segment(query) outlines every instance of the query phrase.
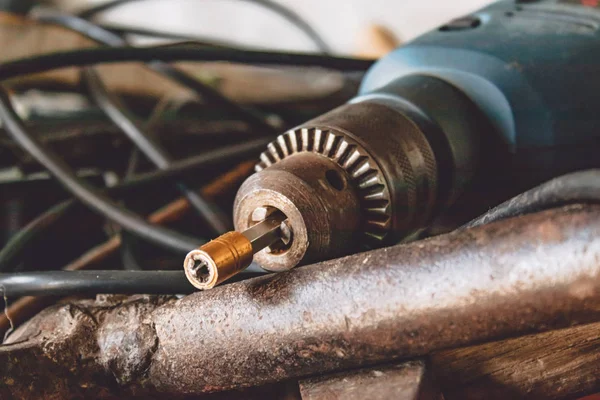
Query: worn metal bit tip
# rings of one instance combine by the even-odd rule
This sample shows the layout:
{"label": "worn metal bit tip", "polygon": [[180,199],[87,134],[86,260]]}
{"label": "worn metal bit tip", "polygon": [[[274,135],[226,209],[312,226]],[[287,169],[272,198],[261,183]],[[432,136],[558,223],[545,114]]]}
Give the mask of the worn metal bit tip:
{"label": "worn metal bit tip", "polygon": [[216,285],[218,276],[218,269],[215,263],[207,253],[199,249],[189,252],[184,262],[184,270],[189,281],[196,287],[203,290],[212,288]]}
{"label": "worn metal bit tip", "polygon": [[246,268],[251,264],[253,257],[253,252],[252,243],[243,234],[233,231],[225,234],[188,253],[184,261],[184,271],[189,281],[197,288],[203,290],[210,289],[240,272]]}

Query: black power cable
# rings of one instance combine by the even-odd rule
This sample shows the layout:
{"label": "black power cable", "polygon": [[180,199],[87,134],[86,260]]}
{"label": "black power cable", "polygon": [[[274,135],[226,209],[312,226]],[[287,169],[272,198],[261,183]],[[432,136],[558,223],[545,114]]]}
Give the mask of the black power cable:
{"label": "black power cable", "polygon": [[60,52],[20,59],[0,64],[0,81],[9,79],[24,75],[43,72],[59,68],[123,62],[146,62],[159,60],[164,62],[183,61],[212,62],[227,62],[256,65],[267,65],[319,67],[341,71],[365,71],[373,65],[374,61],[370,60],[341,57],[334,57],[315,54],[271,52],[244,50],[214,49],[198,48],[188,45],[174,45],[138,48],[132,47],[83,49],[72,51]]}
{"label": "black power cable", "polygon": [[[96,72],[90,68],[83,70],[84,79],[96,103],[105,113],[136,145],[158,168],[163,170],[169,168],[172,164],[172,160],[159,144],[154,141],[143,130],[135,120],[133,116],[119,99],[109,93]],[[113,34],[95,26],[87,21],[69,16],[50,16],[42,21],[52,22],[76,31],[102,43],[113,46],[119,46],[128,44],[124,40]],[[229,229],[231,225],[224,213],[201,196],[181,183],[176,184],[187,198],[192,206],[196,208],[212,229],[213,233],[220,234]],[[159,62],[156,69],[165,71],[168,76],[177,75],[175,69],[168,65]],[[240,111],[245,120],[250,119],[251,124],[255,122],[254,115],[247,118],[245,110],[233,105],[234,110]],[[222,99],[221,95],[217,95],[221,104],[225,103],[230,109],[232,105],[227,99]],[[208,89],[214,98],[213,89]],[[194,87],[205,87],[198,83]],[[205,94],[207,90],[203,90],[201,95]],[[266,124],[260,120],[261,126]]]}
{"label": "black power cable", "polygon": [[460,229],[473,227],[504,219],[518,216],[575,203],[600,203],[600,170],[595,169],[572,173],[558,177],[525,192],[503,203],[465,225]]}
{"label": "black power cable", "polygon": [[[278,3],[268,0],[241,0],[264,7],[279,15],[291,23],[304,33],[310,38],[321,52],[326,53],[331,53],[331,49],[321,36],[300,16],[292,10]],[[122,5],[129,3],[137,2],[142,0],[112,0],[99,5],[88,8],[78,13],[78,16],[85,19],[91,19],[96,15]]]}
{"label": "black power cable", "polygon": [[[118,99],[110,94],[98,75],[92,68],[86,68],[82,73],[86,84],[94,101],[112,121],[116,125],[123,131],[144,155],[161,170],[167,169],[172,165],[173,161],[163,148],[149,136],[137,122],[134,117]],[[224,213],[213,204],[205,199],[198,193],[190,189],[184,183],[176,183],[177,187],[205,220],[214,233],[218,235],[224,233],[232,228],[232,224]]]}
{"label": "black power cable", "polygon": [[121,207],[113,202],[100,191],[92,187],[78,178],[75,174],[59,157],[49,150],[32,135],[26,129],[13,108],[6,91],[2,88],[0,92],[0,117],[9,136],[42,165],[70,192],[81,201],[107,218],[117,223],[127,230],[140,237],[166,248],[186,252],[197,247],[202,241],[172,230],[150,224],[139,216]]}
{"label": "black power cable", "polygon": [[[236,103],[228,99],[216,90],[206,85],[182,71],[168,64],[158,61],[153,61],[148,64],[149,68],[178,83],[195,92],[205,100],[211,103],[247,123],[250,127],[263,134],[276,134],[277,132],[258,112],[250,108]],[[57,25],[72,30],[85,36],[99,43],[114,47],[123,47],[129,45],[124,39],[114,33],[83,19],[70,15],[53,14],[39,16],[38,20],[42,22]]]}
{"label": "black power cable", "polygon": [[132,192],[138,188],[154,185],[177,179],[192,172],[199,172],[209,170],[212,166],[228,163],[246,158],[255,156],[261,152],[273,140],[270,138],[259,138],[237,144],[233,144],[227,147],[213,150],[186,158],[186,159],[174,161],[168,169],[142,173],[132,177],[130,181],[124,183],[108,189],[110,194],[118,195]]}
{"label": "black power cable", "polygon": [[102,271],[60,271],[38,272],[23,272],[11,274],[0,274],[0,292],[7,297],[34,296],[62,296],[80,294],[92,295],[97,293],[110,294],[114,293],[125,294],[184,294],[192,292],[193,288],[189,283],[183,271],[115,271],[106,270]]}
{"label": "black power cable", "polygon": [[[110,196],[116,196],[134,192],[146,187],[168,182],[192,171],[199,171],[209,168],[214,165],[254,155],[263,150],[271,139],[256,139],[256,140],[203,154],[197,155],[187,159],[175,162],[168,170],[156,171],[134,176],[129,180],[118,185],[105,190]],[[45,232],[46,228],[57,222],[76,204],[77,200],[71,199],[60,203],[52,207],[30,222],[8,241],[0,251],[0,272],[8,270],[35,239]]]}

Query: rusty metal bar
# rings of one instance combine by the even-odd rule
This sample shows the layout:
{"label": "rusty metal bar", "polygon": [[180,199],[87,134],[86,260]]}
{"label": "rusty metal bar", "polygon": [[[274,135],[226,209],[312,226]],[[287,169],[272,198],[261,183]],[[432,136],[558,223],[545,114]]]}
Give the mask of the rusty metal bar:
{"label": "rusty metal bar", "polygon": [[[400,245],[301,268],[288,272],[227,285],[158,306],[142,308],[128,304],[118,306],[83,302],[48,310],[12,335],[8,341],[27,343],[16,346],[22,356],[35,351],[37,360],[44,353],[46,362],[54,357],[67,373],[66,378],[81,384],[90,373],[102,371],[123,388],[145,388],[164,393],[200,393],[226,390],[356,367],[426,354],[436,350],[575,324],[600,320],[600,208],[596,206],[575,206],[507,220],[406,245]],[[28,382],[24,377],[37,371],[35,362],[29,368],[11,369],[10,347],[0,349],[0,375],[18,382]],[[93,355],[82,364],[80,352],[71,349],[89,348]],[[140,357],[132,357],[131,351],[121,351],[125,346],[140,353]],[[44,326],[44,335],[39,335],[40,323]]]}

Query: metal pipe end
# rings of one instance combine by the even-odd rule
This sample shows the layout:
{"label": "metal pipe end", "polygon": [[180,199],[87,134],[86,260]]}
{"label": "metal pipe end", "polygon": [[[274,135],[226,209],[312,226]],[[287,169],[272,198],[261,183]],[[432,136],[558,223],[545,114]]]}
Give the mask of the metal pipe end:
{"label": "metal pipe end", "polygon": [[253,257],[253,251],[251,242],[243,235],[238,232],[233,231],[227,233],[196,249],[189,252],[186,257],[183,265],[186,276],[192,285],[201,290],[206,290],[212,288],[242,271],[251,264]]}

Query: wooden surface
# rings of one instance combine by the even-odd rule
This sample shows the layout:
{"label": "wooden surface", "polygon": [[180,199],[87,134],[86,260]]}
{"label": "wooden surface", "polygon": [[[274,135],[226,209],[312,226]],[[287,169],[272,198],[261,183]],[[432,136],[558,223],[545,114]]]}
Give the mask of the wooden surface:
{"label": "wooden surface", "polygon": [[[600,396],[592,394],[600,392],[600,322],[581,326],[436,353],[430,359],[434,382],[428,384],[427,388],[439,388],[447,400],[464,400],[561,399],[600,400]],[[302,400],[373,399],[419,399],[418,394],[423,393],[422,378],[425,372],[425,365],[421,360],[387,366],[382,366],[303,380],[299,381]]]}
{"label": "wooden surface", "polygon": [[432,358],[433,371],[447,400],[464,399],[575,399],[585,395],[600,392],[600,322],[581,326],[470,347],[436,353]]}
{"label": "wooden surface", "polygon": [[433,386],[431,376],[424,360],[415,360],[392,365],[387,365],[332,375],[303,380],[299,382],[301,395],[303,400],[385,400],[389,399],[402,400],[433,400],[440,399],[439,391]]}

